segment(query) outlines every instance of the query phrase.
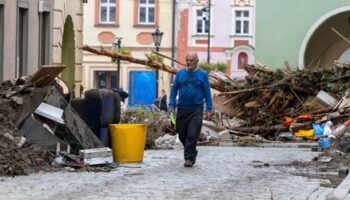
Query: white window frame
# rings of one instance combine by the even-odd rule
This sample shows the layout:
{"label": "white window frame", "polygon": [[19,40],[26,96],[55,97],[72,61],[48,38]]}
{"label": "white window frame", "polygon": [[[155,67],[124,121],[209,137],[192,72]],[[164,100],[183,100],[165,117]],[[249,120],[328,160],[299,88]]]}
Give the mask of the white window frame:
{"label": "white window frame", "polygon": [[[242,6],[238,6],[233,4],[233,2],[232,0],[231,7],[231,43],[234,44],[234,41],[237,40],[244,39],[248,39],[250,46],[251,44],[254,48],[255,46],[256,24],[256,7],[255,9],[256,4],[256,0],[250,0],[250,5]],[[246,11],[244,10],[249,11],[249,24],[249,34],[236,34],[236,28],[235,11]]]}
{"label": "white window frame", "polygon": [[[192,32],[193,36],[206,36],[209,34],[206,32],[202,33],[198,33],[197,30],[197,18],[198,18],[197,14],[197,10],[200,10],[204,8],[206,6],[193,6],[192,13]],[[215,25],[214,24],[214,18],[212,17],[216,16],[214,14],[214,7],[212,4],[211,8],[210,19],[210,35],[212,36],[214,32],[213,33]],[[204,29],[205,27],[205,25],[201,25],[203,26]]]}
{"label": "white window frame", "polygon": [[[138,22],[139,24],[148,25],[154,25],[156,22],[156,0],[154,0],[154,3],[149,3],[149,0],[146,0],[146,3],[142,3],[140,2],[142,1],[138,0]],[[154,8],[154,20],[153,22],[149,22],[149,12],[150,8]],[[145,8],[146,11],[145,16],[145,21],[143,22],[141,22],[140,17],[141,12],[141,8]]]}
{"label": "white window frame", "polygon": [[[198,10],[202,10],[202,9],[196,9],[194,14],[195,18],[195,33],[198,35],[206,35],[209,33],[205,31],[207,20],[205,19],[204,12],[202,11],[202,16],[198,16],[197,14]],[[198,25],[197,23],[199,19],[200,20],[202,21],[202,30],[204,31],[200,32],[197,31]]]}
{"label": "white window frame", "polygon": [[[113,18],[113,21],[110,20],[110,9],[113,8],[115,9],[115,17],[117,14],[116,3],[111,3],[110,0],[107,0],[107,2],[103,2],[100,0],[99,15],[99,20],[100,24],[115,24],[116,21],[115,20],[116,17]],[[107,12],[106,21],[102,21],[102,7],[106,7],[107,8]],[[118,0],[114,0],[116,1]]]}
{"label": "white window frame", "polygon": [[[252,24],[251,16],[252,14],[250,10],[244,9],[237,9],[236,11],[235,9],[233,16],[234,14],[234,34],[237,35],[250,35],[251,31],[251,22]],[[240,21],[241,23],[241,32],[239,33],[236,32],[237,25],[237,21]],[[244,33],[244,22],[248,21],[248,32],[246,33]],[[239,17],[236,16],[237,11],[238,12],[241,12],[241,16]],[[248,17],[244,16],[245,11],[246,12],[248,12]]]}

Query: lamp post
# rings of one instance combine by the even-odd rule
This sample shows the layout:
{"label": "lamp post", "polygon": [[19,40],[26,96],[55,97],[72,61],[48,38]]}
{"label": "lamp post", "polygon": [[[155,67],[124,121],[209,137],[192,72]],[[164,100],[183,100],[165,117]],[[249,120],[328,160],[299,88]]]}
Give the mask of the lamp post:
{"label": "lamp post", "polygon": [[[117,59],[117,70],[116,85],[116,89],[119,90],[120,88],[120,59]],[[114,52],[116,50],[121,48],[121,39],[122,39],[120,36],[119,38],[115,38],[117,39],[113,42],[112,47],[112,51]]]}
{"label": "lamp post", "polygon": [[207,12],[208,15],[206,19],[208,22],[208,33],[207,38],[208,42],[207,55],[207,61],[209,65],[210,63],[210,31],[211,23],[210,25],[211,21],[211,0],[208,1],[208,6],[203,8],[202,11],[203,12]]}
{"label": "lamp post", "polygon": [[[163,32],[162,32],[157,28],[152,34],[153,39],[155,47],[156,47],[156,51],[159,52],[159,47],[160,47],[163,34]],[[159,71],[157,68],[156,73],[156,99],[158,99],[158,87],[159,83],[158,79],[159,75]]]}

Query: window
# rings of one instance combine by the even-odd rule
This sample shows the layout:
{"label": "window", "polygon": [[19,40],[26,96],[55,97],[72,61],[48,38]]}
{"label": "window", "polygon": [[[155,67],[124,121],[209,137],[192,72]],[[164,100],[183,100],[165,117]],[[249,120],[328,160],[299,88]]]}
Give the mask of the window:
{"label": "window", "polygon": [[0,82],[3,81],[3,57],[4,41],[4,6],[2,5],[0,5]]}
{"label": "window", "polygon": [[239,35],[248,35],[249,33],[249,11],[235,11],[235,33]]}
{"label": "window", "polygon": [[240,53],[239,53],[237,61],[238,62],[237,64],[238,68],[242,68],[244,64],[247,64],[248,62],[248,55],[246,53],[242,52]]}
{"label": "window", "polygon": [[95,74],[95,87],[98,89],[108,88],[109,89],[116,89],[117,87],[117,72],[115,71],[96,71]]}
{"label": "window", "polygon": [[139,15],[138,20],[139,24],[155,24],[155,0],[139,0],[139,12],[138,10]]}
{"label": "window", "polygon": [[196,12],[196,34],[208,34],[209,28],[209,19],[208,12],[204,11],[202,10],[204,9],[197,9]]}
{"label": "window", "polygon": [[100,23],[103,24],[114,24],[116,20],[116,0],[100,0]]}
{"label": "window", "polygon": [[17,35],[17,53],[16,72],[16,76],[17,78],[27,74],[27,67],[28,39],[28,9],[26,8],[19,8],[18,10]]}
{"label": "window", "polygon": [[40,36],[39,45],[39,66],[45,65],[49,64],[49,56],[50,52],[49,48],[50,34],[50,13],[48,12],[43,12],[40,14],[39,21],[40,19],[39,32],[39,38]]}

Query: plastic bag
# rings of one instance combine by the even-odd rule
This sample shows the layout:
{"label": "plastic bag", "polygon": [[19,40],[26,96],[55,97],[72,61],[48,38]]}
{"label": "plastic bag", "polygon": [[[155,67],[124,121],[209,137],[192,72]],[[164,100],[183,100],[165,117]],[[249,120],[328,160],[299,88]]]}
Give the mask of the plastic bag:
{"label": "plastic bag", "polygon": [[325,136],[326,135],[332,135],[332,129],[333,123],[330,121],[326,122],[326,123],[324,127],[323,135]]}
{"label": "plastic bag", "polygon": [[333,140],[333,139],[329,137],[324,137],[326,138],[320,138],[318,141],[318,145],[323,148],[328,148],[330,147]]}
{"label": "plastic bag", "polygon": [[315,136],[319,136],[323,135],[325,125],[321,124],[313,123],[312,126],[314,130]]}

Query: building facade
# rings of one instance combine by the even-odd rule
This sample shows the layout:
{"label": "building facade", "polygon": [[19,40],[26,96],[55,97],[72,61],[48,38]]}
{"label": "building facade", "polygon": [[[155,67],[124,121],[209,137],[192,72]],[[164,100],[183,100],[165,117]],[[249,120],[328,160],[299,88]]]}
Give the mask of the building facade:
{"label": "building facade", "polygon": [[52,55],[51,62],[53,64],[64,64],[66,68],[61,75],[62,79],[66,82],[71,91],[76,95],[73,96],[77,97],[81,96],[82,86],[82,70],[83,52],[80,48],[83,44],[83,4],[84,0],[53,0],[52,21],[52,26],[51,35],[52,33],[51,46]]}
{"label": "building facade", "polygon": [[[103,47],[110,50],[114,42],[121,38],[121,47],[127,49],[134,58],[146,59],[145,54],[150,53],[155,49],[152,34],[158,27],[163,34],[160,49],[160,53],[171,56],[172,38],[172,11],[173,5],[172,1],[166,0],[89,0],[88,4],[84,4],[84,31],[84,44],[97,48]],[[120,80],[117,80],[118,75],[117,64],[107,57],[95,55],[88,52],[84,52],[83,57],[83,84],[84,90],[95,88],[117,88],[117,81],[119,81],[120,88],[129,93],[128,101],[128,105],[132,106],[140,104],[153,104],[156,97],[156,73],[149,67],[124,61],[121,61],[120,72]],[[158,85],[158,95],[163,88],[169,95],[170,87],[170,74],[159,70]],[[164,60],[164,63],[171,64],[170,61]]]}
{"label": "building facade", "polygon": [[[77,49],[76,46],[82,45],[82,19],[83,14],[82,6],[83,0],[0,0],[0,81],[7,79],[11,79],[30,74],[36,71],[39,66],[53,64],[65,64],[67,68],[62,74],[62,78],[73,88],[74,83],[80,85],[81,79],[80,73],[82,59],[81,50]],[[67,44],[71,44],[73,40],[74,46],[67,48]],[[75,56],[67,58],[63,55],[71,55]],[[64,42],[65,38],[69,38],[69,42]],[[66,61],[70,59],[70,63]]]}
{"label": "building facade", "polygon": [[300,0],[289,1],[271,0],[265,0],[261,1],[257,1],[256,8],[256,61],[271,67],[281,67],[286,60],[291,66],[300,68],[309,67],[325,67],[329,66],[336,60],[350,61],[350,53],[349,44],[341,37],[350,38],[350,5],[348,0],[339,0],[335,1],[321,0],[310,0],[306,1]]}
{"label": "building facade", "polygon": [[199,55],[200,61],[208,61],[208,34],[210,26],[210,32],[209,36],[210,46],[209,55],[210,63],[222,62],[227,65],[227,74],[231,77],[243,77],[247,73],[241,68],[244,63],[254,64],[255,36],[255,0],[211,0],[210,17],[210,25],[209,23],[208,0],[193,0],[189,1],[178,1],[178,20],[177,25],[178,29],[177,42],[177,59],[185,63],[185,54],[189,51],[196,51]]}

